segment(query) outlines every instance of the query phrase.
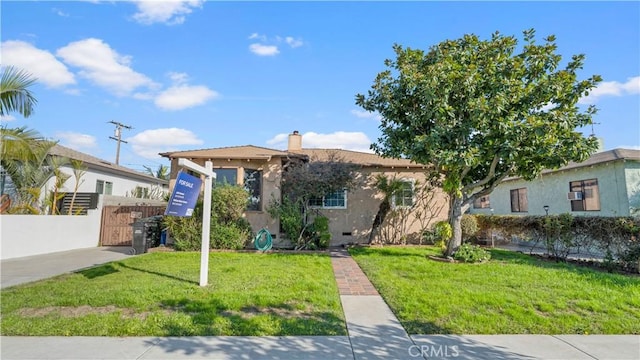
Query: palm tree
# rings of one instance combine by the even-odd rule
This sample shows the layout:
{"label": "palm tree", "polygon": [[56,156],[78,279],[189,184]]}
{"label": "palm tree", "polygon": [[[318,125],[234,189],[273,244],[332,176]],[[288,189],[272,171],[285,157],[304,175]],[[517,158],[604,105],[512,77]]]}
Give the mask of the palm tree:
{"label": "palm tree", "polygon": [[37,101],[33,94],[27,88],[34,84],[36,80],[32,75],[25,71],[16,68],[12,66],[8,66],[3,68],[0,83],[0,116],[5,116],[12,112],[18,112],[25,117],[29,117],[33,112]]}
{"label": "palm tree", "polygon": [[403,186],[403,182],[395,178],[388,178],[382,174],[378,174],[375,178],[374,187],[382,193],[383,199],[380,205],[372,226],[368,241],[369,245],[371,243],[376,234],[378,229],[382,226],[386,217],[391,210],[392,205],[391,202],[392,197],[401,190]]}
{"label": "palm tree", "polygon": [[0,127],[0,169],[2,173],[0,176],[0,195],[4,194],[7,181],[6,175],[16,174],[24,164],[31,162],[39,162],[43,153],[47,153],[50,148],[56,143],[54,142],[45,140],[37,131],[25,127],[13,128]]}
{"label": "palm tree", "polygon": [[143,166],[147,174],[151,176],[155,177],[159,179],[168,180],[170,175],[168,166],[160,164],[156,170],[154,171],[151,167],[147,166]]}

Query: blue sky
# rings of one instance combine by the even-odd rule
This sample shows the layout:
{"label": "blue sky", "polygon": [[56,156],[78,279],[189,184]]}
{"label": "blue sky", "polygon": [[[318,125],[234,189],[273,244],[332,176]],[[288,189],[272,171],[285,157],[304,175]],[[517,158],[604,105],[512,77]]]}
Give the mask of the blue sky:
{"label": "blue sky", "polygon": [[377,74],[385,69],[383,60],[393,57],[392,44],[425,49],[442,41],[473,33],[487,40],[494,31],[520,38],[524,29],[535,28],[539,41],[551,33],[557,36],[558,51],[566,61],[574,54],[585,53],[586,61],[580,79],[599,73],[604,82],[580,103],[598,106],[594,133],[604,139],[605,148],[640,148],[640,2],[208,2],[190,1],[1,1],[2,65],[14,65],[27,70],[40,80],[31,88],[39,102],[34,115],[26,119],[16,114],[1,120],[5,126],[27,126],[62,144],[110,161],[115,161],[114,121],[133,127],[124,131],[119,164],[136,169],[167,163],[157,152],[250,144],[280,149],[286,148],[286,135],[296,129],[302,133],[304,147],[337,147],[366,151],[379,136],[378,119],[355,106],[355,94],[367,92]]}

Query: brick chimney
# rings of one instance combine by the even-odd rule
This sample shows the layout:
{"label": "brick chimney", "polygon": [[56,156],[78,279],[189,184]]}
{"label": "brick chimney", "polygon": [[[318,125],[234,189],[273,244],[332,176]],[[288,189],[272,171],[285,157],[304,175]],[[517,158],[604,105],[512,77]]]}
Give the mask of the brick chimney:
{"label": "brick chimney", "polygon": [[288,146],[287,150],[290,152],[302,151],[302,137],[296,129],[293,133],[289,134],[288,139]]}

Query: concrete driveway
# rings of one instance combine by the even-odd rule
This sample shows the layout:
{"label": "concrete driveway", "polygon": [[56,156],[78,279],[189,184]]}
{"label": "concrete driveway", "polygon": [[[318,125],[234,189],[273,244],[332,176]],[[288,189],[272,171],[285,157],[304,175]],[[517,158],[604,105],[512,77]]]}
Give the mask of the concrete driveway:
{"label": "concrete driveway", "polygon": [[0,268],[1,272],[0,283],[1,288],[3,288],[44,279],[105,263],[120,260],[129,257],[133,255],[133,248],[129,247],[95,247],[41,255],[10,259],[0,261]]}

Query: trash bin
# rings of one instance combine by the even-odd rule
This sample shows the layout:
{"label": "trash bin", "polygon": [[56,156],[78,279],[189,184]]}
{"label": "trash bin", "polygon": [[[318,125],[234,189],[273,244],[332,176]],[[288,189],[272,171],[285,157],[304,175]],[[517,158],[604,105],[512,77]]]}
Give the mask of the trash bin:
{"label": "trash bin", "polygon": [[133,247],[136,254],[146,253],[149,248],[158,246],[160,244],[162,215],[158,215],[146,218],[138,219],[132,224],[133,236]]}

